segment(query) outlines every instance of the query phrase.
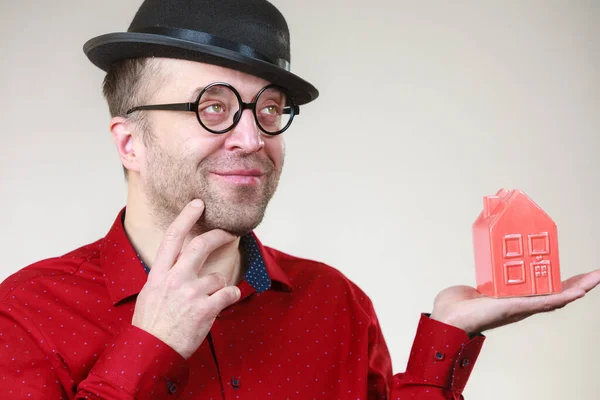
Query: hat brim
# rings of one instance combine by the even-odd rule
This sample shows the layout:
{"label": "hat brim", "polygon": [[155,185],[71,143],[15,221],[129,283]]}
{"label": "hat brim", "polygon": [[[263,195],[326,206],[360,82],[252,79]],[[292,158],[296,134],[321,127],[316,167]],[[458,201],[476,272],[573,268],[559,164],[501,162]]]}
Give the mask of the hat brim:
{"label": "hat brim", "polygon": [[83,47],[84,52],[92,63],[101,69],[107,72],[114,63],[127,58],[154,57],[176,58],[213,64],[229,68],[260,77],[268,81],[279,85],[287,89],[297,105],[302,105],[311,102],[317,98],[319,94],[318,90],[310,83],[292,73],[267,62],[246,56],[230,50],[214,46],[153,34],[129,32],[121,32],[102,35],[89,40]]}

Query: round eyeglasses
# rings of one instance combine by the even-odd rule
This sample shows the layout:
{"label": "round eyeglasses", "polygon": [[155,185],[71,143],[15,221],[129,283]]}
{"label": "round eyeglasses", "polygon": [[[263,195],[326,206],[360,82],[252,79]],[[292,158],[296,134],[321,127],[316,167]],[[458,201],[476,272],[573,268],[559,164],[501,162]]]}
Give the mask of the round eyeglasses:
{"label": "round eyeglasses", "polygon": [[269,135],[279,135],[289,128],[294,117],[299,114],[299,106],[294,104],[293,100],[284,88],[274,84],[269,85],[261,89],[252,103],[245,103],[236,89],[228,83],[220,82],[214,82],[203,88],[195,102],[138,106],[127,111],[127,115],[135,111],[148,110],[189,111],[195,113],[199,122],[204,129],[215,134],[222,134],[231,130],[239,123],[243,110],[250,109],[260,130]]}

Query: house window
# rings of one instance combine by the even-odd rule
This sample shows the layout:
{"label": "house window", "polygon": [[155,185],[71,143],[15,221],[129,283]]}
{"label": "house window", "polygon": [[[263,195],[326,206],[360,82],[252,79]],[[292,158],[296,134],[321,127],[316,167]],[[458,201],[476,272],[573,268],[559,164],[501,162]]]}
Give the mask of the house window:
{"label": "house window", "polygon": [[516,284],[520,284],[525,282],[525,270],[523,261],[511,261],[513,262],[508,262],[504,264],[504,270],[505,284],[507,285]]}
{"label": "house window", "polygon": [[546,231],[545,233],[533,234],[528,235],[529,241],[529,252],[531,256],[538,255],[546,255],[550,253],[549,244],[549,235]]}
{"label": "house window", "polygon": [[513,257],[519,257],[523,256],[523,251],[522,234],[510,234],[503,237],[503,251],[504,257],[508,258]]}
{"label": "house window", "polygon": [[550,262],[546,260],[545,261],[535,262],[531,264],[533,269],[533,272],[536,278],[545,278],[549,277]]}

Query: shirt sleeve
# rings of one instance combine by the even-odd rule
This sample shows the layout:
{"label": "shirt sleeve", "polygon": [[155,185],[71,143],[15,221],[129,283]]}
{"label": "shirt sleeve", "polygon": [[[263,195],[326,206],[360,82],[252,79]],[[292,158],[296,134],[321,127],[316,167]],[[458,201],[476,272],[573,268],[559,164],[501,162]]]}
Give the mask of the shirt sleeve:
{"label": "shirt sleeve", "polygon": [[42,349],[46,346],[44,340],[40,338],[36,329],[29,329],[22,326],[19,321],[27,317],[15,307],[0,305],[0,399],[12,399],[16,400],[29,399],[70,399],[69,394],[63,390],[64,377],[69,381],[68,375],[64,369],[56,369],[53,357],[47,356]]}
{"label": "shirt sleeve", "polygon": [[464,400],[462,393],[481,350],[485,337],[480,334],[471,339],[464,330],[432,319],[426,314],[421,314],[416,333],[405,372],[392,375],[392,365],[387,347],[374,311],[373,310],[369,335],[370,348],[369,359],[369,400],[417,398],[421,400]]}
{"label": "shirt sleeve", "polygon": [[166,344],[147,332],[132,325],[127,325],[123,331],[115,337],[95,364],[87,378],[79,384],[76,399],[92,398],[111,399],[176,399],[180,395],[188,380],[188,368],[185,359],[178,353]]}
{"label": "shirt sleeve", "polygon": [[130,400],[137,399],[177,399],[187,383],[188,369],[186,361],[174,350],[152,335],[131,325],[125,325],[123,330],[109,342],[87,376],[80,382],[75,381],[58,353],[49,346],[42,331],[34,324],[30,323],[31,319],[16,306],[0,305],[0,399],[20,400],[25,399],[44,399],[55,400],[90,399]]}

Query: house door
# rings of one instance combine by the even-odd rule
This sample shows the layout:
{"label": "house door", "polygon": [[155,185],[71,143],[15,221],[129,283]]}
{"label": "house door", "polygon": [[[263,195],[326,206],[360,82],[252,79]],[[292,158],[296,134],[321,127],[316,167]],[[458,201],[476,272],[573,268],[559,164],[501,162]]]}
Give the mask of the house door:
{"label": "house door", "polygon": [[547,294],[552,292],[551,269],[551,265],[549,259],[550,251],[549,234],[546,232],[539,232],[541,233],[529,234],[528,237],[528,252],[530,257],[535,257],[535,260],[531,262],[531,271],[533,290],[533,294]]}
{"label": "house door", "polygon": [[533,262],[531,264],[532,273],[533,291],[534,294],[546,294],[550,293],[552,289],[551,285],[550,266],[550,261],[546,260],[541,261]]}

